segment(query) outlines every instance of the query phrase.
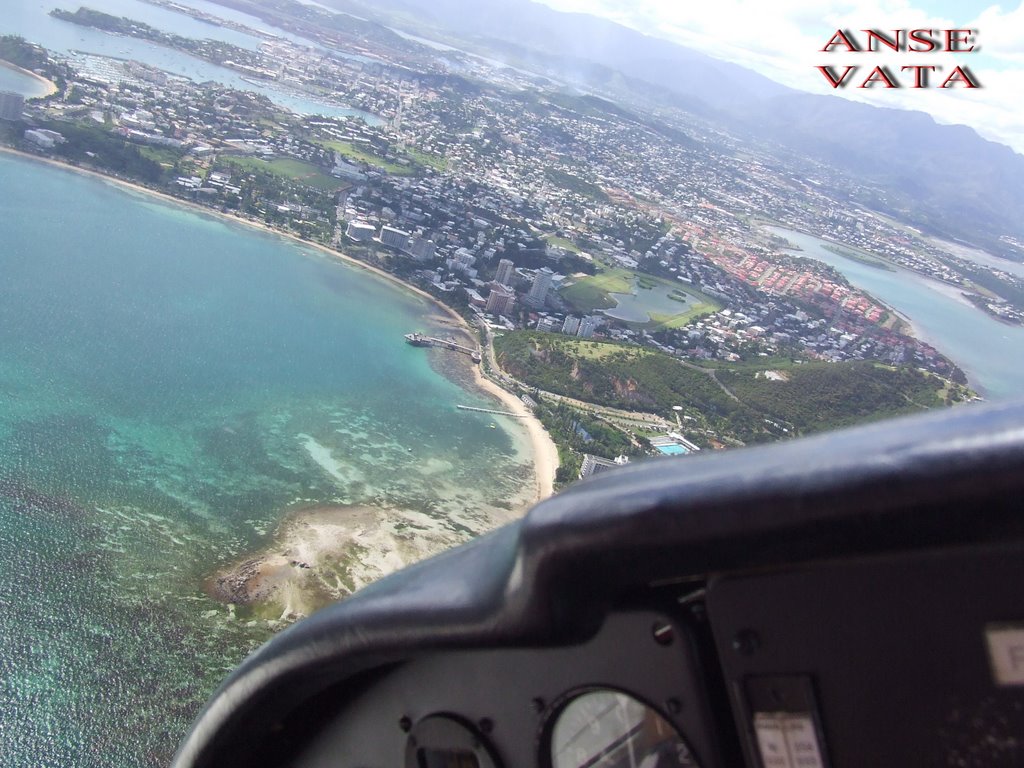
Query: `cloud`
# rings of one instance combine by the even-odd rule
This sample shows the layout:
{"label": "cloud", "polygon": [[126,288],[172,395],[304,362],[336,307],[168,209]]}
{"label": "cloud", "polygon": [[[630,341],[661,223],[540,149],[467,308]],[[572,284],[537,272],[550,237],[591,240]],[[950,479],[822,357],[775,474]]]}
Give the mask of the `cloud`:
{"label": "cloud", "polygon": [[[1024,154],[1024,100],[1019,98],[1024,80],[1024,1],[1009,10],[988,3],[909,0],[823,0],[813,3],[809,0],[716,0],[710,3],[669,0],[543,0],[551,7],[602,16],[643,32],[664,38],[755,70],[787,86],[815,93],[827,93],[882,106],[923,110],[941,122],[967,124],[986,137],[1005,143]],[[978,50],[973,53],[852,53],[821,51],[837,29],[861,30],[869,30],[974,28]],[[853,76],[858,86],[875,66],[884,65],[899,79],[900,89],[832,88],[816,67],[822,65],[861,67]],[[933,65],[940,69],[928,74],[932,85],[941,84],[958,65],[965,66],[984,87],[969,90],[962,87],[914,89],[914,71],[899,68],[912,65]]]}

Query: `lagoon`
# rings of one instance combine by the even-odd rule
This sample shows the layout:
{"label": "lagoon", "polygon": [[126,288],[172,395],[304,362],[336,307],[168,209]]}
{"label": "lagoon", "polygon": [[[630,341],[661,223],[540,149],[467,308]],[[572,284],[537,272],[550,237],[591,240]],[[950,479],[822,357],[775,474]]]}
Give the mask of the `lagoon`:
{"label": "lagoon", "polygon": [[976,308],[961,296],[958,289],[901,268],[887,271],[838,255],[824,248],[828,241],[782,227],[767,227],[768,231],[789,241],[800,249],[799,254],[834,266],[854,285],[865,290],[900,313],[913,325],[915,334],[948,356],[965,371],[972,385],[988,398],[999,399],[1020,396],[1024,391],[1024,327],[1009,325],[996,320]]}
{"label": "lagoon", "polygon": [[144,766],[165,764],[199,708],[226,673],[277,628],[273,621],[244,616],[205,594],[203,582],[217,568],[268,545],[276,525],[289,510],[311,506],[404,511],[463,539],[528,502],[532,464],[526,436],[515,422],[455,409],[457,403],[491,407],[452,357],[408,346],[401,336],[412,329],[440,333],[437,306],[393,284],[307,247],[77,173],[0,153],[0,275],[0,631],[0,724],[4,768],[50,765]]}

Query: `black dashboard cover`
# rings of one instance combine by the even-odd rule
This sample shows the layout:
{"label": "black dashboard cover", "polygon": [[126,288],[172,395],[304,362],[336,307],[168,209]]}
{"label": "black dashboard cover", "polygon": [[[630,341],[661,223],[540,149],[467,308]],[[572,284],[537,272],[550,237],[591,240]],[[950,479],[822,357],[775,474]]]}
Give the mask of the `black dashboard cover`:
{"label": "black dashboard cover", "polygon": [[609,607],[632,589],[665,580],[704,579],[717,574],[874,554],[1024,539],[1024,402],[992,405],[971,405],[768,446],[643,462],[597,476],[537,505],[524,519],[392,575],[290,627],[248,658],[223,684],[200,715],[175,758],[175,768],[260,764],[261,750],[293,710],[328,687],[358,686],[373,670],[439,650],[566,645],[593,635]]}

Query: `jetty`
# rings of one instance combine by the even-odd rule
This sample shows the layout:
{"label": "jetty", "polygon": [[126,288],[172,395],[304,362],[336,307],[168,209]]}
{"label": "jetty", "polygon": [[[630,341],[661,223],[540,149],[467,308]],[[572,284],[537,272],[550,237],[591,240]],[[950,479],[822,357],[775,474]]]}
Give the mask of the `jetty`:
{"label": "jetty", "polygon": [[455,406],[461,410],[485,413],[505,416],[515,418],[524,418],[525,415],[501,410],[460,405]]}
{"label": "jetty", "polygon": [[482,354],[479,348],[471,347],[459,343],[453,338],[444,339],[427,336],[418,332],[414,332],[405,335],[406,342],[414,346],[439,347],[469,355],[474,362],[479,364],[482,360]]}

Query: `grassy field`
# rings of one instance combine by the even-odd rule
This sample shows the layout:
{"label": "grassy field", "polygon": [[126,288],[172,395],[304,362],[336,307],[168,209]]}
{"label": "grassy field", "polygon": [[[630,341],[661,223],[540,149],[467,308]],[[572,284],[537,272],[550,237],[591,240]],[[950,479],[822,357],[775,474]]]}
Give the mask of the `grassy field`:
{"label": "grassy field", "polygon": [[568,239],[556,235],[552,235],[545,238],[545,240],[550,246],[559,247],[573,253],[581,253],[581,249]]}
{"label": "grassy field", "polygon": [[411,175],[415,170],[412,165],[404,165],[386,160],[361,147],[348,142],[333,140],[323,140],[318,143],[327,148],[337,152],[349,160],[360,163],[365,163],[393,175]]}
{"label": "grassy field", "polygon": [[649,289],[659,286],[670,287],[675,294],[685,294],[697,299],[699,303],[689,306],[680,304],[682,311],[676,314],[650,313],[651,321],[641,326],[648,330],[673,329],[683,327],[697,317],[719,311],[720,305],[708,297],[688,287],[684,288],[671,281],[621,268],[607,268],[596,275],[583,278],[563,290],[560,295],[579,312],[588,313],[598,310],[614,307],[616,303],[609,293],[631,293],[635,282],[640,289]]}
{"label": "grassy field", "polygon": [[625,269],[608,269],[596,275],[586,277],[581,279],[561,292],[562,297],[580,312],[589,313],[595,310],[614,307],[617,303],[607,294],[614,293],[628,293],[632,291],[634,273]]}
{"label": "grassy field", "polygon": [[327,174],[321,169],[309,163],[291,158],[275,158],[269,161],[250,157],[222,157],[223,161],[240,168],[264,171],[286,178],[304,183],[309,186],[326,190],[335,190],[341,188],[344,184],[339,180]]}
{"label": "grassy field", "polygon": [[[495,339],[495,352],[502,367],[528,386],[598,405],[672,418],[677,404],[694,420],[686,429],[690,434],[722,440],[738,440],[747,444],[795,436],[962,401],[971,396],[969,390],[913,368],[894,368],[867,361],[829,363],[818,361],[797,365],[785,358],[763,358],[739,364],[719,362],[714,367],[714,376],[659,351],[533,331],[516,331]],[[787,375],[769,378],[764,372],[778,370]]]}
{"label": "grassy field", "polygon": [[656,354],[655,350],[628,345],[606,342],[596,342],[570,337],[558,338],[559,344],[572,355],[578,358],[597,361],[618,353],[626,353],[637,359]]}
{"label": "grassy field", "polygon": [[650,331],[673,329],[681,328],[697,318],[718,311],[719,305],[712,303],[699,303],[681,314],[673,315],[664,315],[650,312],[651,322],[645,327]]}
{"label": "grassy field", "polygon": [[174,150],[169,148],[149,146],[142,146],[138,148],[142,155],[159,163],[165,167],[172,167],[181,157],[183,152]]}

